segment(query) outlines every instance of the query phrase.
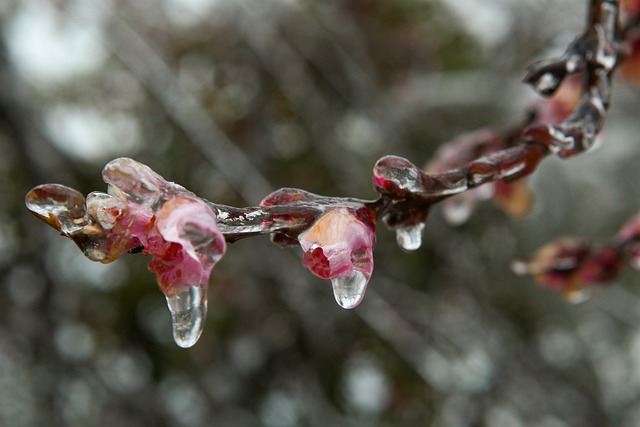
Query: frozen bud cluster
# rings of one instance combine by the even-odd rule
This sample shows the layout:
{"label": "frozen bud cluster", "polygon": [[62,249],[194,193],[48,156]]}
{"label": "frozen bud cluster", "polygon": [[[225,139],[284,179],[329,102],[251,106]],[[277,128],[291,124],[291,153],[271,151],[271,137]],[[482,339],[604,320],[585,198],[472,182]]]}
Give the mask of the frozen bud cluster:
{"label": "frozen bud cluster", "polygon": [[622,261],[616,248],[611,246],[595,246],[587,240],[564,238],[541,247],[528,261],[515,261],[512,266],[515,273],[533,275],[538,283],[543,287],[559,291],[571,302],[581,302],[587,297],[590,289],[596,286],[605,284],[617,276],[622,265]]}
{"label": "frozen bud cluster", "polygon": [[103,179],[108,185],[108,193],[94,192],[85,198],[77,191],[61,185],[49,184],[36,187],[26,195],[26,205],[36,216],[74,241],[89,259],[106,263],[111,262],[129,251],[136,250],[152,255],[148,269],[156,274],[157,281],[166,298],[172,315],[174,336],[177,344],[183,347],[190,347],[196,343],[202,331],[206,317],[208,281],[213,267],[226,251],[226,240],[218,228],[216,215],[208,204],[177,184],[167,181],[148,167],[131,159],[119,158],[107,164],[103,171]]}
{"label": "frozen bud cluster", "polygon": [[618,276],[622,267],[627,264],[635,268],[640,268],[640,213],[627,222],[609,242],[600,245],[596,245],[585,239],[569,238],[563,238],[542,247],[527,261],[517,261],[513,263],[513,270],[518,274],[528,274],[533,275],[541,286],[561,291],[570,301],[580,301],[584,299],[585,291],[597,286],[610,282]]}

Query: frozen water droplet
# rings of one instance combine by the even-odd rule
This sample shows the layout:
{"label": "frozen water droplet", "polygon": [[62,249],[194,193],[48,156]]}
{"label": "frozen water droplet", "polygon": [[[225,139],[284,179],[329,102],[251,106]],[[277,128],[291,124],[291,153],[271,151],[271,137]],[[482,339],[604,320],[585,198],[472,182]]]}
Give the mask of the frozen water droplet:
{"label": "frozen water droplet", "polygon": [[167,302],[172,318],[174,340],[179,347],[186,348],[192,347],[198,340],[203,330],[207,313],[207,291],[206,287],[200,286],[191,286],[186,290],[174,296],[167,296]]}
{"label": "frozen water droplet", "polygon": [[541,76],[535,84],[535,90],[539,93],[545,95],[550,95],[554,93],[558,87],[561,81],[558,77],[551,73],[547,72]]}
{"label": "frozen water droplet", "polygon": [[355,308],[362,300],[364,296],[370,276],[355,269],[351,275],[342,276],[331,279],[335,299],[342,308],[349,309]]}
{"label": "frozen water droplet", "polygon": [[422,234],[425,227],[425,223],[417,223],[419,224],[404,227],[400,227],[396,229],[396,239],[398,244],[403,250],[408,251],[414,251],[420,248],[422,241]]}
{"label": "frozen water droplet", "polygon": [[45,184],[33,188],[26,196],[25,201],[27,208],[32,212],[40,219],[64,234],[69,235],[82,229],[87,223],[85,203],[85,197],[79,192],[71,188],[57,184]]}

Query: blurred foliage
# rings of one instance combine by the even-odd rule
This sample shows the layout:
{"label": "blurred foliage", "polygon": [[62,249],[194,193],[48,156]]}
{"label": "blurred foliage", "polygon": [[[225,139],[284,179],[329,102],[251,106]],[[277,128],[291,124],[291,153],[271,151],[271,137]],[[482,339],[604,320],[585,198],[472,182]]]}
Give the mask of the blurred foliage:
{"label": "blurred foliage", "polygon": [[113,157],[131,156],[203,197],[230,205],[254,205],[273,188],[292,186],[327,195],[375,197],[370,181],[372,164],[383,154],[400,154],[418,163],[426,161],[442,142],[479,127],[501,127],[521,119],[534,97],[519,83],[528,62],[557,51],[580,30],[585,5],[578,1],[505,0],[448,2],[432,0],[359,0],[320,2],[293,0],[146,0],[107,2],[84,0],[4,0],[0,6],[0,264],[0,426],[318,426],[322,425],[439,426],[634,426],[640,424],[640,304],[637,273],[629,272],[615,286],[598,291],[589,302],[574,307],[509,272],[509,261],[562,234],[577,234],[605,238],[638,208],[637,92],[619,82],[603,149],[569,162],[546,160],[532,181],[538,204],[528,218],[512,221],[488,203],[464,227],[446,227],[437,208],[427,224],[424,248],[413,254],[402,253],[385,227],[378,229],[376,268],[363,304],[349,312],[336,306],[329,285],[311,276],[301,265],[298,251],[280,251],[264,237],[235,242],[213,272],[208,323],[201,341],[191,350],[181,350],[172,343],[169,313],[142,256],[132,256],[108,266],[87,262],[74,246],[28,215],[22,197],[34,185],[54,181],[86,191],[105,190],[98,171]]}

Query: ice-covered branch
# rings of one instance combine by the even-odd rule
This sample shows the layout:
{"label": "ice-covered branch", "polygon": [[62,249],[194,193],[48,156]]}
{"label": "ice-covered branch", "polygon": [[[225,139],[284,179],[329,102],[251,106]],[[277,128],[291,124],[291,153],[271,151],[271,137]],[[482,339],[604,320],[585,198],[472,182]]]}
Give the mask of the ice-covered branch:
{"label": "ice-covered branch", "polygon": [[37,216],[74,241],[87,257],[95,261],[110,262],[127,252],[142,252],[153,256],[148,268],[154,273],[171,309],[176,342],[183,347],[193,346],[201,333],[206,312],[206,290],[212,268],[225,253],[227,244],[246,237],[269,234],[275,244],[300,246],[303,252],[303,265],[318,277],[331,280],[336,301],[344,308],[354,308],[361,301],[372,273],[376,223],[379,218],[397,234],[398,243],[405,251],[420,248],[422,231],[432,205],[489,188],[505,209],[513,213],[523,213],[531,201],[524,195],[514,204],[514,194],[526,194],[513,183],[532,173],[544,157],[552,153],[565,157],[574,156],[590,148],[604,124],[610,100],[612,72],[630,55],[628,44],[621,36],[634,32],[621,30],[619,1],[591,0],[585,29],[560,58],[533,64],[524,80],[546,97],[567,90],[578,102],[552,100],[549,108],[555,108],[554,113],[541,109],[529,114],[525,122],[501,132],[483,131],[447,143],[424,169],[399,156],[385,156],[377,161],[373,170],[373,186],[380,196],[375,200],[319,196],[296,188],[284,188],[267,195],[257,207],[234,207],[208,202],[175,183],[169,182],[143,164],[124,158],[113,160],[104,168],[103,177],[108,186],[108,193],[92,193],[85,197],[73,189],[55,184],[36,186],[26,197],[27,207]]}

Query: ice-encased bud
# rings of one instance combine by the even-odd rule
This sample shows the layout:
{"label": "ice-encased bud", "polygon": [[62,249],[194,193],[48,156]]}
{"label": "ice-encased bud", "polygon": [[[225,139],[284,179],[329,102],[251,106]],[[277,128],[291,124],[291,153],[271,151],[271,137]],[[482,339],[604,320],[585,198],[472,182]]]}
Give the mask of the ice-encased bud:
{"label": "ice-encased bud", "polygon": [[383,194],[393,194],[401,196],[408,192],[410,193],[424,191],[421,180],[421,171],[407,159],[397,156],[389,155],[383,157],[376,162],[373,172],[373,179],[374,185],[379,192]]}
{"label": "ice-encased bud", "polygon": [[128,158],[117,158],[108,163],[103,170],[102,176],[104,181],[109,184],[108,193],[124,200],[128,200],[135,203],[143,205],[149,209],[154,211],[167,199],[176,194],[191,194],[185,188],[172,182],[167,181],[160,175],[147,166],[132,159]]}
{"label": "ice-encased bud", "polygon": [[373,246],[375,242],[375,223],[364,213],[370,213],[369,208],[363,207],[360,211],[347,208],[334,208],[327,211],[308,229],[298,237],[303,253],[303,265],[318,277],[332,281],[336,299],[343,308],[353,308],[360,302],[366,289],[366,284],[373,270]]}
{"label": "ice-encased bud", "polygon": [[174,340],[177,345],[183,348],[188,348],[193,346],[198,340],[204,328],[207,314],[207,290],[206,286],[190,286],[185,290],[176,294],[166,294],[167,304],[171,313],[173,334]]}
{"label": "ice-encased bud", "polygon": [[351,274],[336,277],[331,279],[334,296],[337,303],[344,309],[352,309],[359,305],[364,296],[370,276],[358,270],[353,270]]}
{"label": "ice-encased bud", "polygon": [[84,196],[78,191],[66,186],[57,184],[44,184],[34,188],[25,196],[25,203],[28,209],[40,219],[59,231],[63,234],[68,236],[73,233],[80,231],[87,223],[85,200]]}
{"label": "ice-encased bud", "polygon": [[422,241],[422,234],[425,227],[425,223],[418,223],[418,224],[406,226],[402,226],[395,229],[396,233],[396,239],[398,244],[403,250],[408,251],[414,251],[420,248]]}
{"label": "ice-encased bud", "polygon": [[614,246],[594,246],[590,241],[571,238],[562,238],[540,248],[530,259],[514,261],[511,266],[514,273],[521,275],[532,275],[542,287],[560,291],[569,302],[575,303],[584,301],[589,294],[590,289],[596,286],[600,286],[610,281],[618,275],[622,264],[622,260],[618,248]]}
{"label": "ice-encased bud", "polygon": [[123,212],[126,208],[124,204],[103,193],[91,193],[86,200],[82,194],[71,188],[56,184],[46,184],[34,188],[27,195],[25,201],[27,208],[44,222],[56,229],[62,234],[74,241],[86,257],[93,261],[105,263],[111,262],[129,250],[138,246],[139,242],[128,234],[126,229],[122,228],[113,229]]}
{"label": "ice-encased bud", "polygon": [[558,76],[548,72],[543,74],[535,81],[534,86],[535,91],[539,93],[547,96],[553,94],[557,89],[561,82],[561,80]]}
{"label": "ice-encased bud", "polygon": [[149,270],[155,273],[161,289],[166,292],[196,283],[208,283],[211,272],[215,264],[224,254],[226,250],[225,238],[218,228],[215,214],[206,202],[196,198],[179,196],[169,200],[157,211],[153,226],[148,230],[143,230],[144,234],[136,234],[148,253],[154,255],[149,264]]}

